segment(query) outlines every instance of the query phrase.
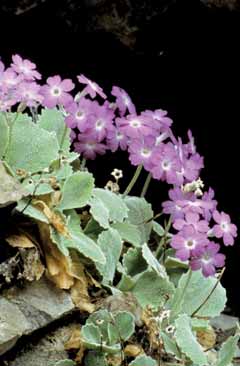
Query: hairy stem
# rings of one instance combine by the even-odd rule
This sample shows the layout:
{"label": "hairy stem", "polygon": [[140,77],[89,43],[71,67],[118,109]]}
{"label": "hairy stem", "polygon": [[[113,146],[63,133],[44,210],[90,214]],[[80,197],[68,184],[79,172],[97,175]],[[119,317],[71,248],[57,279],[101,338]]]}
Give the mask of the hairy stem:
{"label": "hairy stem", "polygon": [[127,196],[130,192],[134,186],[137,180],[138,179],[143,167],[142,165],[139,165],[136,170],[134,175],[126,189],[123,194],[123,197]]}
{"label": "hairy stem", "polygon": [[145,197],[145,196],[150,184],[152,176],[151,177],[151,173],[149,173],[144,184],[140,197]]}

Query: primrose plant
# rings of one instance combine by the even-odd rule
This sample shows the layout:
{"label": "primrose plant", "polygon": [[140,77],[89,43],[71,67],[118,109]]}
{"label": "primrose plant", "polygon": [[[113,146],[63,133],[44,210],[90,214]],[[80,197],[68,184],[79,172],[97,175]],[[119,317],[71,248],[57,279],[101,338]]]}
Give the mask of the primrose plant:
{"label": "primrose plant", "polygon": [[[206,190],[200,176],[204,158],[197,152],[193,134],[188,130],[186,141],[174,135],[171,119],[164,110],[144,111],[139,113],[128,94],[121,88],[113,86],[109,100],[100,86],[83,75],[77,76],[77,88],[71,79],[63,79],[58,75],[49,77],[44,85],[35,64],[15,54],[9,67],[0,62],[0,178],[6,189],[0,192],[0,208],[13,204],[12,216],[32,223],[40,238],[41,250],[45,257],[47,275],[58,287],[71,290],[74,300],[78,295],[78,308],[90,314],[81,330],[81,341],[85,351],[82,362],[85,366],[100,365],[156,366],[160,365],[229,366],[234,358],[239,337],[238,329],[222,345],[205,343],[203,334],[215,334],[210,321],[224,310],[226,299],[225,291],[220,282],[224,269],[225,256],[220,253],[221,242],[226,246],[232,246],[237,235],[237,229],[227,214],[218,210],[213,188]],[[109,152],[113,153],[118,150],[127,151],[130,163],[136,167],[135,175],[122,193],[120,187],[122,171],[115,169],[112,173],[113,178],[103,188],[95,186],[93,174],[87,170],[87,161]],[[169,199],[162,203],[162,213],[156,215],[145,197],[152,178],[169,184]],[[148,172],[140,197],[129,195],[143,169]],[[101,297],[96,306],[91,294],[94,286],[101,287]],[[161,222],[163,215],[168,216],[168,220]]]}

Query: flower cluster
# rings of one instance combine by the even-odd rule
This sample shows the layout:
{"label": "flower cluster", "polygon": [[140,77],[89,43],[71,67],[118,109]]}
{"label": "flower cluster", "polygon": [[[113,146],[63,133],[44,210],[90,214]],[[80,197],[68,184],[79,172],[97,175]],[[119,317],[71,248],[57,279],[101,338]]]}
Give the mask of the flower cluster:
{"label": "flower cluster", "polygon": [[178,232],[171,238],[171,245],[176,251],[176,255],[180,260],[185,261],[189,260],[190,265],[193,270],[203,269],[201,270],[206,277],[215,274],[216,268],[224,266],[225,259],[224,255],[219,253],[220,245],[211,240],[213,238],[223,238],[223,242],[226,246],[234,244],[234,239],[237,235],[237,229],[235,225],[231,223],[229,215],[222,212],[220,214],[217,209],[217,202],[214,198],[214,192],[210,187],[209,191],[204,193],[200,200],[194,192],[184,192],[184,188],[175,187],[169,191],[169,201],[163,202],[163,212],[171,215],[173,226]]}
{"label": "flower cluster", "polygon": [[224,245],[233,245],[237,232],[236,226],[231,223],[228,214],[217,212],[217,203],[214,199],[214,192],[211,188],[208,192],[202,192],[203,184],[200,178],[200,172],[203,167],[203,158],[197,152],[192,132],[188,130],[188,141],[184,143],[181,138],[175,137],[171,127],[173,122],[168,116],[166,111],[159,109],[152,111],[148,110],[138,113],[129,95],[121,87],[113,86],[111,93],[112,99],[108,100],[106,95],[100,86],[83,75],[77,77],[78,83],[84,85],[81,90],[72,95],[75,85],[71,79],[62,80],[59,74],[48,78],[45,85],[40,85],[41,75],[36,69],[36,65],[18,55],[13,55],[10,67],[6,68],[0,59],[0,111],[11,111],[12,107],[19,104],[23,107],[37,108],[39,106],[50,108],[60,108],[64,113],[66,125],[71,129],[71,136],[75,150],[81,154],[85,159],[95,159],[98,154],[102,155],[107,151],[115,152],[119,149],[127,151],[132,165],[144,167],[154,179],[165,181],[174,187],[169,190],[169,200],[163,203],[163,212],[171,215],[173,226],[178,232],[172,238],[171,245],[176,251],[176,255],[180,260],[189,261],[192,270],[202,269],[204,276],[214,275],[215,268],[224,266],[224,256],[219,253],[220,245],[210,240],[213,236],[218,239],[223,238]]}

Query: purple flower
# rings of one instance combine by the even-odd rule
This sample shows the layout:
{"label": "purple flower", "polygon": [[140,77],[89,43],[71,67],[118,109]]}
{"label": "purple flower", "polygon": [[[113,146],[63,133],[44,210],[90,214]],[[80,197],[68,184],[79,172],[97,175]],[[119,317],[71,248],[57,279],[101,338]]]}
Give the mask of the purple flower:
{"label": "purple flower", "polygon": [[16,72],[19,74],[22,74],[26,80],[42,79],[41,78],[41,74],[37,71],[36,70],[36,65],[30,61],[26,59],[22,59],[22,57],[18,55],[13,55],[12,58],[13,63],[11,64],[11,68]]}
{"label": "purple flower", "polygon": [[65,106],[71,103],[73,99],[71,95],[69,93],[73,88],[74,90],[74,85],[72,81],[70,79],[66,79],[62,80],[60,76],[56,75],[57,76],[49,77],[47,80],[47,85],[42,86],[41,90],[41,94],[44,96],[43,105],[48,108],[53,108],[57,105],[61,105]]}
{"label": "purple flower", "polygon": [[147,137],[143,140],[133,140],[129,146],[128,150],[129,152],[129,158],[132,164],[136,166],[141,164],[143,165],[145,169],[149,171],[152,167],[152,158],[156,149],[154,145],[154,141],[155,141],[154,137],[148,136],[150,137]]}
{"label": "purple flower", "polygon": [[97,154],[104,155],[107,149],[107,147],[105,144],[97,142],[92,135],[86,134],[79,134],[78,137],[79,142],[75,142],[74,145],[75,150],[79,153],[82,154],[84,158],[93,160],[95,159]]}
{"label": "purple flower", "polygon": [[111,93],[113,95],[116,97],[116,103],[119,110],[120,114],[121,117],[125,115],[126,111],[127,111],[132,114],[136,114],[136,109],[130,97],[126,92],[126,91],[117,86],[113,86]]}
{"label": "purple flower", "polygon": [[196,152],[196,147],[194,138],[192,134],[192,131],[190,130],[188,130],[188,134],[189,142],[186,147],[187,147],[189,153],[191,154],[195,154]]}
{"label": "purple flower", "polygon": [[176,150],[173,144],[169,142],[169,143],[165,144],[161,144],[158,148],[152,159],[153,169],[152,167],[151,171],[153,178],[160,180],[166,180],[170,184],[178,184],[178,180],[177,173],[181,168],[180,161],[177,154]]}
{"label": "purple flower", "polygon": [[170,189],[168,195],[169,193],[169,198],[171,199],[162,203],[163,211],[166,214],[171,214],[172,220],[175,221],[175,220],[180,218],[184,218],[184,212],[182,208],[177,202],[181,202],[182,200],[191,199],[195,199],[195,195],[192,193],[184,193],[181,189],[180,187],[175,187],[174,189]]}
{"label": "purple flower", "polygon": [[155,136],[157,131],[153,129],[149,121],[147,121],[145,117],[134,115],[136,114],[131,114],[126,117],[122,118],[116,118],[116,124],[120,131],[128,137],[134,139],[140,139],[144,136]]}
{"label": "purple flower", "polygon": [[224,255],[219,253],[220,246],[217,244],[213,242],[209,242],[203,253],[199,256],[191,259],[190,264],[191,269],[195,271],[196,270],[202,269],[202,272],[205,277],[213,276],[216,272],[216,268],[220,268],[224,266],[225,262],[225,257]]}
{"label": "purple flower", "polygon": [[100,105],[96,103],[89,118],[89,130],[87,130],[88,132],[92,134],[97,141],[100,142],[106,137],[108,131],[109,131],[113,128],[113,124],[114,112],[106,106],[100,106]]}
{"label": "purple flower", "polygon": [[0,79],[0,85],[5,92],[9,92],[11,88],[13,88],[17,86],[23,79],[22,76],[18,75],[15,71],[9,68],[3,72]]}
{"label": "purple flower", "polygon": [[70,114],[66,117],[65,121],[68,127],[71,128],[78,128],[80,132],[85,132],[89,126],[87,122],[89,118],[89,116],[91,112],[92,102],[86,98],[82,97],[78,103],[74,102],[70,104],[65,107],[66,111]]}
{"label": "purple flower", "polygon": [[208,192],[204,192],[203,197],[202,195],[202,200],[210,204],[212,206],[209,208],[204,208],[203,213],[204,218],[208,221],[211,219],[213,211],[216,210],[217,205],[217,201],[213,199],[215,194],[213,189],[211,188],[210,187]]}
{"label": "purple flower", "polygon": [[192,225],[197,232],[203,233],[207,233],[209,229],[209,225],[207,221],[203,220],[200,220],[200,215],[197,213],[187,212],[185,216],[185,220],[183,219],[176,219],[174,222],[173,227],[177,230],[182,230],[185,226]]}
{"label": "purple flower", "polygon": [[24,103],[29,107],[35,106],[39,103],[40,105],[41,101],[42,103],[43,97],[39,92],[40,90],[40,85],[39,85],[35,82],[24,82],[20,83],[17,89],[17,95],[20,101]]}
{"label": "purple flower", "polygon": [[96,83],[92,81],[83,75],[82,74],[79,76],[77,76],[79,83],[86,84],[86,88],[85,86],[84,91],[85,94],[88,94],[92,97],[90,98],[95,98],[97,94],[101,96],[104,99],[108,98],[107,97],[104,93],[101,87]]}
{"label": "purple flower", "polygon": [[213,217],[216,223],[217,223],[213,228],[213,232],[216,237],[219,238],[223,237],[223,241],[226,246],[233,245],[234,243],[234,239],[237,235],[237,227],[233,224],[231,222],[230,217],[229,215],[224,213],[224,212],[219,213],[216,209],[213,213]]}
{"label": "purple flower", "polygon": [[128,145],[128,140],[127,136],[120,132],[118,128],[113,126],[113,128],[112,129],[107,131],[107,144],[109,149],[113,152],[117,151],[119,147],[122,150],[126,150]]}
{"label": "purple flower", "polygon": [[189,225],[190,226],[185,226],[182,231],[172,237],[171,244],[171,245],[175,250],[176,248],[176,257],[183,261],[187,261],[190,257],[199,256],[204,252],[205,245],[206,246],[207,245],[209,241],[206,235],[197,232],[193,226]]}
{"label": "purple flower", "polygon": [[195,195],[195,199],[194,200],[190,199],[180,200],[182,201],[177,201],[178,205],[182,208],[184,213],[191,211],[192,212],[198,213],[203,215],[205,210],[208,209],[208,210],[212,208],[212,203],[210,202],[204,201],[201,199],[197,199]]}
{"label": "purple flower", "polygon": [[163,109],[159,109],[154,111],[147,110],[141,113],[143,116],[148,118],[154,122],[155,122],[155,126],[163,131],[169,129],[173,122],[168,116],[167,118],[167,111],[161,110]]}

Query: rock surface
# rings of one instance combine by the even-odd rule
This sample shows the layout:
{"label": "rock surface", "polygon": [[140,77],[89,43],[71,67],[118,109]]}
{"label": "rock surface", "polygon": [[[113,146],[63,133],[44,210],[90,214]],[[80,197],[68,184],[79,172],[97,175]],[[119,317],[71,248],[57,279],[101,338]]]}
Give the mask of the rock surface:
{"label": "rock surface", "polygon": [[5,292],[0,298],[0,356],[13,347],[19,338],[23,335],[28,335],[37,330],[64,316],[73,310],[74,310],[74,305],[69,294],[54,287],[50,282],[45,279],[40,279],[42,280],[27,284],[24,289],[13,288]]}

